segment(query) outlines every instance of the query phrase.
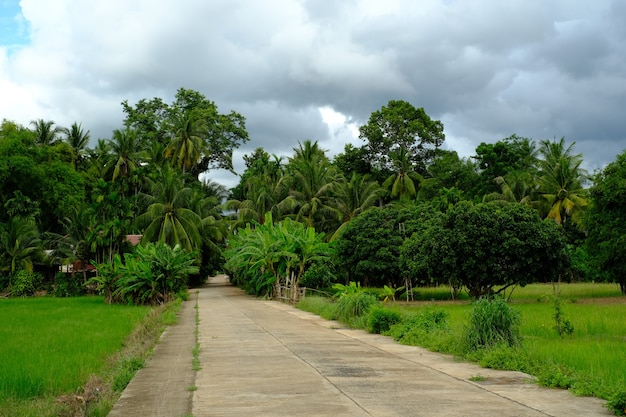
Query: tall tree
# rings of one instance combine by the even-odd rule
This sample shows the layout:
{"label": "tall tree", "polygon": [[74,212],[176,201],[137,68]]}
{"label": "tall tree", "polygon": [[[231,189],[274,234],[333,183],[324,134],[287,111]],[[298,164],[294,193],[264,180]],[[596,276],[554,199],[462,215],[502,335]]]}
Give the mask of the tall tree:
{"label": "tall tree", "polygon": [[600,173],[596,176],[591,192],[591,204],[586,214],[584,223],[588,234],[586,242],[587,250],[598,267],[609,275],[610,279],[619,284],[623,295],[626,295],[626,151],[618,155],[615,161],[611,163]]}
{"label": "tall tree", "polygon": [[205,144],[202,137],[205,131],[204,121],[200,118],[198,113],[191,110],[174,109],[171,116],[172,126],[172,136],[171,141],[168,145],[165,154],[166,158],[172,158],[173,162],[183,170],[183,173],[198,164],[205,150]]}
{"label": "tall tree", "polygon": [[202,173],[210,169],[222,168],[232,170],[232,151],[249,140],[243,116],[233,111],[227,114],[219,113],[217,105],[195,90],[180,88],[176,93],[173,104],[164,103],[159,97],[149,100],[142,99],[133,107],[126,100],[121,104],[126,115],[125,126],[138,130],[140,136],[150,143],[157,141],[163,144],[178,165],[185,168],[186,172],[197,178]]}
{"label": "tall tree", "polygon": [[393,169],[392,152],[398,152],[398,149],[404,149],[411,158],[411,163],[415,166],[414,170],[423,174],[428,163],[435,155],[438,148],[443,144],[445,137],[443,130],[443,125],[440,121],[431,119],[422,108],[416,108],[408,102],[400,100],[391,100],[387,105],[372,113],[367,124],[359,128],[359,137],[367,142],[367,146],[373,166],[379,169]]}
{"label": "tall tree", "polygon": [[500,192],[499,186],[494,180],[499,177],[505,178],[513,172],[525,172],[530,173],[534,176],[536,173],[538,160],[537,156],[538,152],[535,142],[531,139],[525,138],[514,134],[509,137],[505,138],[494,143],[481,143],[476,149],[476,155],[472,157],[476,160],[480,174],[479,184],[476,188],[476,194],[480,197],[490,193],[496,193]]}
{"label": "tall tree", "polygon": [[182,176],[166,165],[161,169],[159,177],[155,180],[149,179],[151,190],[150,194],[143,194],[147,208],[145,212],[137,217],[137,224],[143,231],[142,243],[149,242],[163,242],[173,247],[178,244],[190,251],[202,247],[202,237],[201,233],[202,221],[201,217],[190,208],[193,195],[193,189],[184,186]]}
{"label": "tall tree", "polygon": [[90,138],[90,132],[86,131],[82,128],[82,124],[77,124],[75,121],[68,130],[67,128],[64,133],[66,134],[65,140],[70,146],[74,150],[76,159],[75,162],[75,167],[79,166],[85,156],[87,146],[88,146]]}
{"label": "tall tree", "polygon": [[565,146],[565,139],[561,138],[558,142],[545,140],[541,142],[540,152],[543,158],[540,162],[539,182],[540,186],[539,192],[546,203],[546,217],[553,219],[559,224],[571,221],[577,224],[581,221],[580,213],[588,204],[586,190],[582,187],[588,177],[586,173],[581,167],[582,161],[582,154],[573,154],[573,147],[575,143]]}
{"label": "tall tree", "polygon": [[295,153],[286,167],[287,175],[284,180],[288,182],[289,196],[279,203],[282,213],[292,212],[296,220],[301,221],[310,226],[315,227],[317,231],[323,231],[323,221],[329,218],[337,218],[330,203],[330,191],[339,178],[339,173],[336,167],[331,164],[324,151],[319,146],[317,142],[306,141],[299,144],[299,148],[294,148]]}
{"label": "tall tree", "polygon": [[37,145],[44,146],[53,145],[60,141],[60,137],[65,131],[65,129],[59,126],[56,126],[54,121],[47,121],[43,119],[37,119],[30,122],[31,126],[33,126],[33,130],[35,134],[35,141]]}
{"label": "tall tree", "polygon": [[339,238],[350,221],[371,207],[375,206],[383,196],[385,192],[376,181],[371,180],[368,175],[361,175],[354,172],[349,181],[339,181],[334,188],[334,206],[339,216],[339,220],[340,224],[331,237],[331,241]]}

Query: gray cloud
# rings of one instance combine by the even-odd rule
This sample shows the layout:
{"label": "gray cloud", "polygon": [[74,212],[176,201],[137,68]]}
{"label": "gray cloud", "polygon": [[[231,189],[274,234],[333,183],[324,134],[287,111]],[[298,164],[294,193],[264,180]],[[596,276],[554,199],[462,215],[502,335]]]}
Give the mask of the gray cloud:
{"label": "gray cloud", "polygon": [[[398,0],[383,2],[363,0],[276,0],[261,2],[238,0],[186,0],[138,1],[21,0],[23,14],[29,25],[32,44],[19,50],[0,49],[0,87],[12,97],[0,96],[0,115],[23,123],[42,116],[66,125],[79,120],[97,137],[107,137],[122,123],[121,100],[160,97],[169,102],[179,87],[195,89],[215,101],[222,112],[234,110],[246,116],[251,141],[236,153],[236,169],[242,169],[241,155],[261,146],[271,153],[290,154],[300,140],[317,140],[334,155],[349,141],[356,141],[346,126],[329,129],[317,108],[329,106],[357,125],[365,123],[371,113],[393,99],[404,99],[444,122],[448,146],[469,157],[480,142],[491,142],[515,133],[539,140],[564,136],[585,154],[585,162],[592,170],[609,162],[626,147],[626,6],[622,0],[558,0],[550,2],[519,0],[496,2],[489,0]],[[216,178],[227,178],[220,173],[209,173]]]}

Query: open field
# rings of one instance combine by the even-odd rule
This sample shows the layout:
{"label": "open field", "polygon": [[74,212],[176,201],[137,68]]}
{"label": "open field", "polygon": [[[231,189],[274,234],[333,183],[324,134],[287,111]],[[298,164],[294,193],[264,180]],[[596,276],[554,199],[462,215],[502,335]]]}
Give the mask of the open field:
{"label": "open field", "polygon": [[143,307],[103,304],[103,297],[60,298],[43,297],[39,298],[0,299],[0,355],[2,362],[0,369],[0,409],[6,409],[8,404],[14,404],[37,398],[52,398],[64,393],[76,392],[92,374],[100,374],[108,367],[107,358],[121,348],[125,339],[151,309]]}
{"label": "open field", "polygon": [[[622,297],[617,284],[560,284],[561,315],[573,325],[573,334],[560,337],[555,327],[554,287],[549,284],[535,284],[514,290],[510,301],[521,314],[521,333],[523,337],[522,350],[512,350],[506,354],[520,355],[516,358],[501,358],[499,363],[513,367],[521,362],[531,363],[524,371],[532,370],[544,385],[567,387],[577,394],[592,395],[607,399],[616,393],[626,389],[626,297]],[[446,311],[450,332],[440,336],[449,340],[437,340],[425,347],[431,348],[440,346],[448,353],[457,354],[451,346],[458,346],[472,309],[471,301],[467,299],[451,301],[441,301],[449,298],[450,290],[445,287],[418,289],[421,299],[425,301],[386,303],[387,308],[398,311],[404,316],[426,309],[440,309]],[[307,301],[319,305],[307,310],[317,312],[326,318],[332,318],[332,307],[329,300],[320,299]]]}

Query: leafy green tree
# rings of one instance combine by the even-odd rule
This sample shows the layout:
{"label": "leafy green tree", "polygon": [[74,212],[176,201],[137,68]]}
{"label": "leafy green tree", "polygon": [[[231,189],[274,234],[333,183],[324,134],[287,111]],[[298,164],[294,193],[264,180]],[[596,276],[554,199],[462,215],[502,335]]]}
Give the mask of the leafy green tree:
{"label": "leafy green tree", "polygon": [[438,154],[434,159],[427,167],[427,172],[420,184],[418,195],[419,200],[429,200],[434,198],[440,194],[440,190],[454,188],[460,191],[467,199],[471,199],[475,193],[476,184],[480,181],[478,171],[476,164],[469,159],[459,158],[457,152],[453,151],[440,150]]}
{"label": "leafy green tree", "polygon": [[422,280],[426,275],[449,281],[452,285],[463,285],[472,297],[476,298],[493,293],[496,286],[501,286],[495,293],[500,293],[513,286],[526,284],[538,280],[553,281],[562,273],[568,262],[564,233],[553,221],[542,221],[535,210],[515,203],[502,207],[487,203],[474,204],[463,201],[457,204],[442,217],[432,217],[431,222],[422,233],[415,233],[404,243],[403,252],[406,257],[413,253],[417,263],[407,263]]}
{"label": "leafy green tree", "polygon": [[415,164],[415,170],[423,174],[427,164],[435,155],[437,150],[444,142],[443,124],[439,121],[431,119],[422,108],[416,108],[408,102],[400,100],[391,100],[387,105],[372,113],[367,124],[359,128],[359,137],[367,142],[367,147],[372,165],[377,168],[393,170],[393,152],[403,149],[411,158],[411,163]]}
{"label": "leafy green tree", "polygon": [[518,136],[516,134],[498,141],[492,144],[482,143],[476,148],[476,155],[472,157],[476,160],[480,173],[480,185],[476,190],[476,194],[481,197],[486,194],[492,193],[496,193],[500,191],[494,180],[499,177],[505,178],[509,174],[513,172],[526,172],[532,175],[536,174],[538,160],[537,156],[538,152],[535,142],[531,139]]}
{"label": "leafy green tree", "polygon": [[143,152],[141,140],[137,131],[127,128],[123,130],[117,129],[113,131],[113,136],[110,145],[112,156],[112,180],[115,181],[118,179],[128,180],[134,170],[136,170],[142,160]]}
{"label": "leafy green tree", "polygon": [[158,142],[165,146],[169,155],[175,159],[175,164],[185,168],[188,173],[196,178],[203,172],[215,168],[232,169],[232,151],[249,140],[245,125],[245,117],[233,111],[227,114],[219,113],[216,104],[197,91],[181,88],[176,93],[174,102],[170,104],[165,103],[159,97],[150,100],[142,99],[133,107],[126,100],[122,104],[126,118],[124,122],[125,126],[136,129],[141,137],[149,143]]}
{"label": "leafy green tree", "polygon": [[619,284],[623,295],[626,295],[626,151],[617,156],[615,161],[607,165],[603,171],[596,176],[591,192],[591,204],[586,214],[584,223],[588,234],[586,245],[587,251],[599,268],[607,274],[611,280]]}
{"label": "leafy green tree", "polygon": [[82,163],[85,157],[87,147],[89,143],[90,137],[90,132],[83,129],[81,124],[75,123],[72,124],[70,128],[65,130],[64,132],[66,136],[65,140],[70,146],[74,150],[76,159],[74,164],[75,168],[79,167]]}
{"label": "leafy green tree", "polygon": [[226,210],[234,210],[236,219],[233,223],[234,228],[242,227],[248,222],[252,220],[263,224],[265,213],[271,212],[275,218],[280,218],[278,203],[287,197],[287,189],[283,185],[284,168],[282,158],[275,155],[270,155],[261,148],[257,148],[251,155],[244,155],[246,169],[242,175],[239,183],[232,191],[232,198],[225,203]]}
{"label": "leafy green tree", "polygon": [[383,209],[373,208],[364,212],[347,224],[340,237],[336,242],[337,248],[338,267],[346,273],[346,281],[357,281],[367,286],[377,286],[390,285],[396,287],[403,284],[399,264],[400,249],[403,239],[399,225],[397,210],[389,208]]}

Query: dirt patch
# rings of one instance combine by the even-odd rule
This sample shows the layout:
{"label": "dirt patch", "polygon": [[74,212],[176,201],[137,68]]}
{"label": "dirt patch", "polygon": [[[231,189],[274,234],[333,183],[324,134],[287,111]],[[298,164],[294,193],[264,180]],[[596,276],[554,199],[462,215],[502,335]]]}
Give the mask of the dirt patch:
{"label": "dirt patch", "polygon": [[98,401],[99,398],[104,395],[105,391],[107,388],[102,379],[99,377],[92,375],[84,386],[80,394],[65,394],[60,396],[56,399],[56,403],[60,405],[60,410],[58,415],[61,417],[82,417],[86,416],[90,405]]}

